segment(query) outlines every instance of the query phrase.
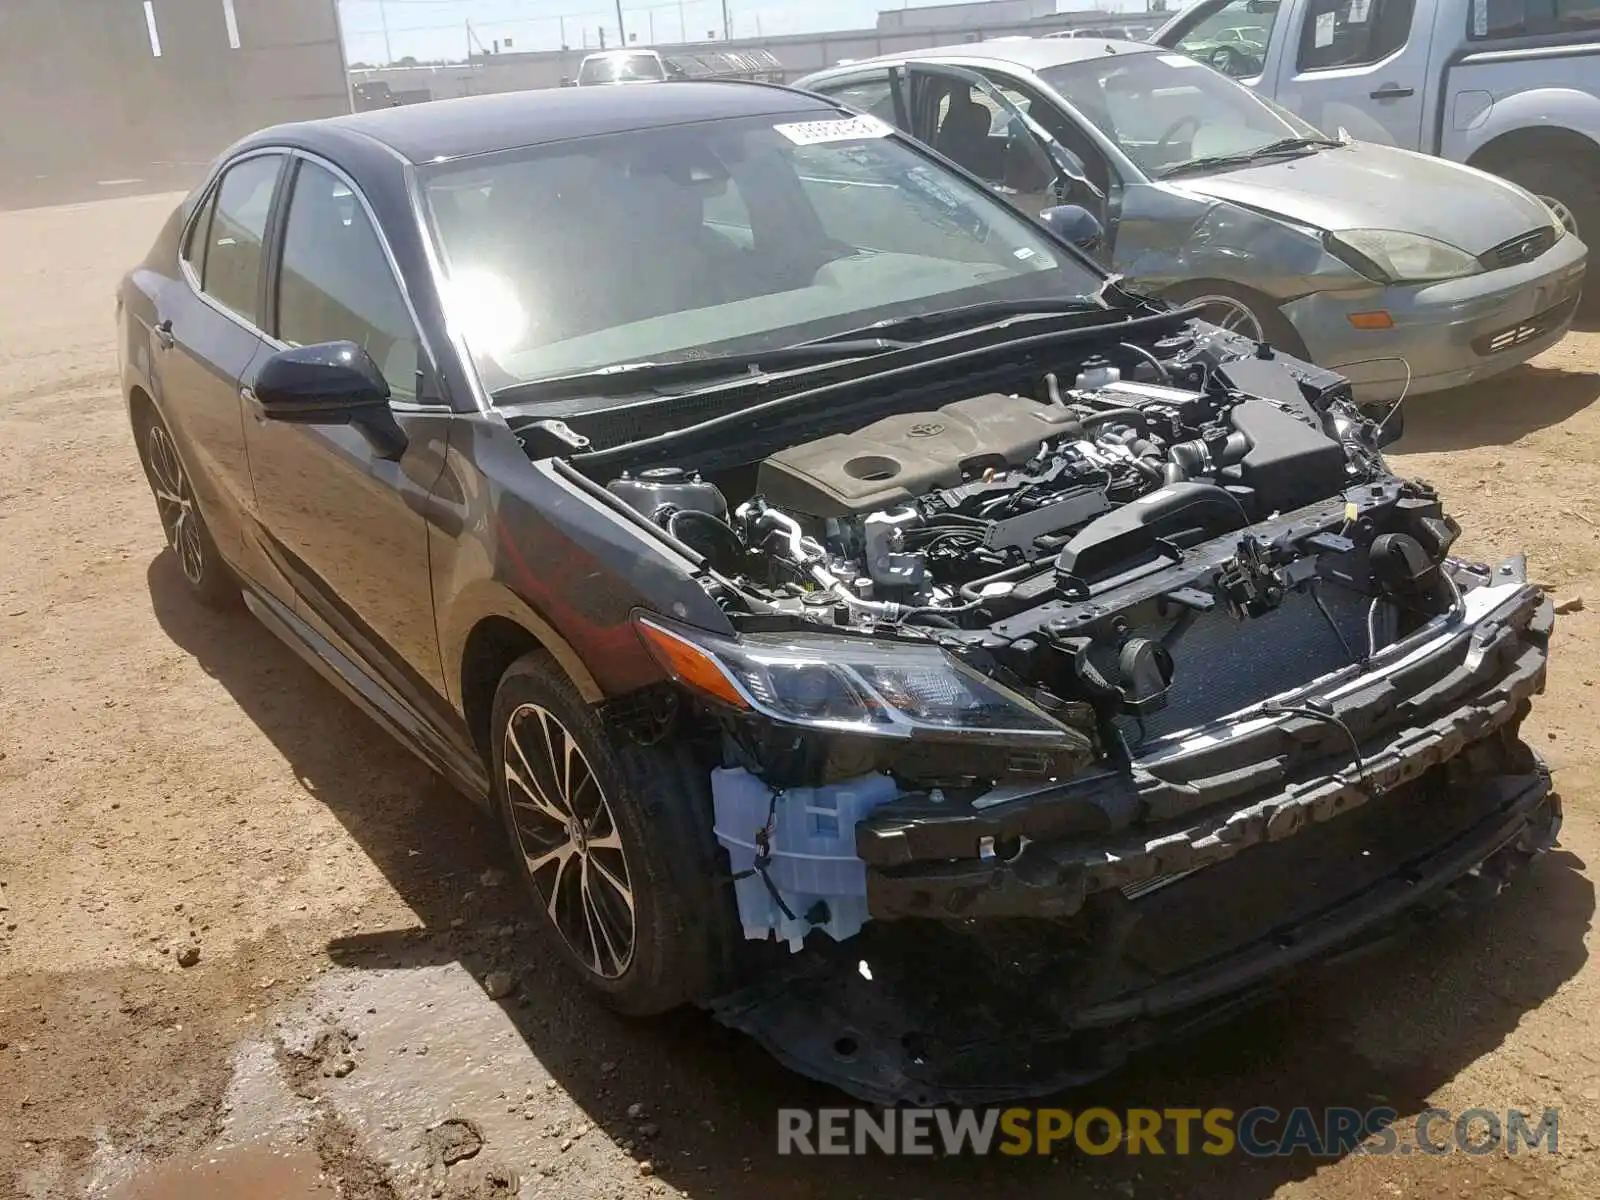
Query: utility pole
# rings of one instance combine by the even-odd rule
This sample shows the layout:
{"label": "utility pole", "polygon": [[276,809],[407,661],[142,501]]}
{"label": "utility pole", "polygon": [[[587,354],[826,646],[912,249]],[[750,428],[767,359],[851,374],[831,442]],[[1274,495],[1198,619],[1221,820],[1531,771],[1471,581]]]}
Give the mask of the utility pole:
{"label": "utility pole", "polygon": [[627,44],[627,36],[624,21],[622,4],[622,0],[616,0],[616,15],[618,23],[619,35],[618,45],[625,48]]}
{"label": "utility pole", "polygon": [[567,50],[568,44],[565,29],[565,16],[563,15],[558,18],[560,25],[560,45],[562,50]]}
{"label": "utility pole", "polygon": [[385,65],[392,65],[393,60],[389,29],[387,20],[385,0],[378,0],[377,6],[384,39],[385,51]]}
{"label": "utility pole", "polygon": [[678,0],[678,10],[680,29],[680,44],[688,42],[686,25],[685,8],[684,0]]}
{"label": "utility pole", "polygon": [[728,0],[722,0],[723,36],[725,41],[730,39],[731,35],[731,21]]}

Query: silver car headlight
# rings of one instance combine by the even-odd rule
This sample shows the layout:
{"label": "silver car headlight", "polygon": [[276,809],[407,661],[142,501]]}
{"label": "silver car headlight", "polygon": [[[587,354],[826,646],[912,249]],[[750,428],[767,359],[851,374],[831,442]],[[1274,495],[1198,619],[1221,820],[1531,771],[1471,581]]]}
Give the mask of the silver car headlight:
{"label": "silver car headlight", "polygon": [[994,744],[1089,754],[1092,745],[1085,734],[1059,722],[1021,696],[973,671],[933,644],[880,644],[864,639],[805,633],[749,634],[731,639],[641,615],[634,623],[655,660],[681,684],[725,708],[760,714],[777,722],[819,730],[897,739],[978,740]]}
{"label": "silver car headlight", "polygon": [[1476,257],[1450,244],[1421,235],[1397,230],[1357,229],[1324,234],[1324,243],[1329,252],[1363,275],[1382,283],[1409,283],[1432,282],[1474,275],[1483,269]]}

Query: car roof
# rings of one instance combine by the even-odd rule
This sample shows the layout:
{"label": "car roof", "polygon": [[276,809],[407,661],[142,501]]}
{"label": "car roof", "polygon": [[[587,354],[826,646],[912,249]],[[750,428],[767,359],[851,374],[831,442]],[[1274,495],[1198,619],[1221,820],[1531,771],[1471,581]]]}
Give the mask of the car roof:
{"label": "car roof", "polygon": [[[951,59],[979,60],[1010,64],[1034,71],[1065,64],[1122,54],[1162,50],[1152,43],[1093,37],[1064,37],[1060,38],[1011,38],[929,47],[857,60],[843,67],[831,68],[826,73],[855,71],[864,66],[922,60]],[[825,72],[819,72],[810,78],[819,78]]]}
{"label": "car roof", "polygon": [[652,87],[555,88],[464,97],[381,109],[266,130],[248,140],[253,143],[296,142],[314,149],[335,147],[351,135],[362,135],[383,144],[414,164],[441,161],[566,140],[650,128],[752,116],[835,113],[838,107],[826,100],[791,88],[740,81],[683,81]]}

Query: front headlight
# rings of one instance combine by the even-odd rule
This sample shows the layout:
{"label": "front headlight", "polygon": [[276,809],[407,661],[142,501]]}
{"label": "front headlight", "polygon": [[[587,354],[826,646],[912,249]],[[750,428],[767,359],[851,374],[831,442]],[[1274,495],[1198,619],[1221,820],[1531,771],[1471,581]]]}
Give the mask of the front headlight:
{"label": "front headlight", "polygon": [[808,634],[748,634],[733,640],[639,615],[635,625],[652,656],[679,682],[725,707],[759,714],[785,724],[877,737],[932,740],[979,739],[995,744],[1090,752],[1087,736],[1058,722],[1020,696],[968,668],[933,644],[878,644],[864,639]]}
{"label": "front headlight", "polygon": [[1468,276],[1479,272],[1483,268],[1474,256],[1450,244],[1420,235],[1396,230],[1362,229],[1325,233],[1323,241],[1329,252],[1363,275],[1382,283],[1410,283],[1431,282]]}

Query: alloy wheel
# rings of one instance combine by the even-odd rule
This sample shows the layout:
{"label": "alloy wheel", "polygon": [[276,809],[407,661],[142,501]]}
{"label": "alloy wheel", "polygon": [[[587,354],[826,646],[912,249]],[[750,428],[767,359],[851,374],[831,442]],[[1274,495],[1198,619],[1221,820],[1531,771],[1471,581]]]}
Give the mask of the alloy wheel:
{"label": "alloy wheel", "polygon": [[569,730],[546,707],[525,703],[514,710],[506,726],[503,751],[507,803],[526,872],[555,929],[586,969],[607,980],[621,977],[632,961],[635,939],[635,902],[627,860],[612,810],[591,765]]}
{"label": "alloy wheel", "polygon": [[1266,340],[1261,322],[1249,307],[1239,300],[1228,295],[1213,294],[1197,296],[1184,302],[1185,308],[1199,308],[1202,319],[1223,329],[1259,342]]}
{"label": "alloy wheel", "polygon": [[170,434],[161,423],[151,425],[147,438],[147,459],[160,519],[169,544],[177,555],[185,577],[196,586],[202,585],[206,565],[199,518],[184,470]]}

